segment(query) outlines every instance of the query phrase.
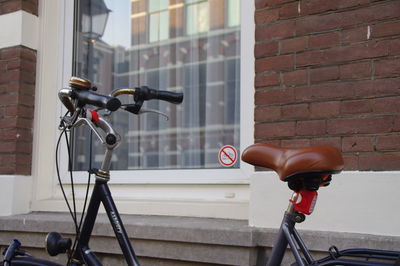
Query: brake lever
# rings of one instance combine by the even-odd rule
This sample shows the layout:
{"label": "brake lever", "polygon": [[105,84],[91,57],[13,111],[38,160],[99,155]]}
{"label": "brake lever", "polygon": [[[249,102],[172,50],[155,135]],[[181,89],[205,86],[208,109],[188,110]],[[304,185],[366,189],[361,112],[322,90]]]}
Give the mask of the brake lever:
{"label": "brake lever", "polygon": [[77,120],[79,116],[80,112],[81,114],[81,110],[78,106],[75,111],[71,116],[68,116],[60,117],[60,121],[59,130],[65,130],[63,129],[69,130],[71,129]]}
{"label": "brake lever", "polygon": [[169,120],[169,116],[166,114],[160,111],[152,109],[147,109],[143,108],[141,109],[140,109],[138,114],[141,115],[139,114],[146,113],[153,113],[161,116],[165,118],[166,122],[167,121]]}
{"label": "brake lever", "polygon": [[164,117],[167,122],[169,120],[169,116],[166,114],[157,110],[152,109],[148,109],[142,108],[143,102],[144,101],[137,101],[133,104],[130,104],[121,106],[122,109],[131,113],[138,115],[145,113],[153,113]]}
{"label": "brake lever", "polygon": [[81,126],[85,124],[89,126],[98,138],[102,144],[106,144],[106,140],[104,138],[99,132],[96,128],[96,127],[89,119],[80,117],[81,118],[78,118],[76,122],[72,126],[72,128],[75,128]]}
{"label": "brake lever", "polygon": [[169,116],[166,114],[157,110],[152,109],[148,109],[142,108],[139,110],[133,110],[130,106],[127,106],[123,107],[124,110],[138,115],[145,113],[153,113],[161,116],[165,118],[166,122],[167,121],[169,120]]}
{"label": "brake lever", "polygon": [[[102,116],[105,117],[110,117],[112,113],[111,111],[106,110]],[[94,110],[97,111],[99,110]]]}

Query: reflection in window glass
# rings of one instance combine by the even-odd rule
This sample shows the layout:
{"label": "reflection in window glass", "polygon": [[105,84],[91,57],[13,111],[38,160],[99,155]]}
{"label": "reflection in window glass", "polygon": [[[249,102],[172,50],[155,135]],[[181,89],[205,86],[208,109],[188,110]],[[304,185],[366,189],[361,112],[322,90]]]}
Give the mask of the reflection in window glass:
{"label": "reflection in window glass", "polygon": [[187,33],[189,35],[196,34],[204,32],[207,32],[209,29],[209,15],[208,4],[207,0],[206,2],[203,1],[196,4],[192,4],[187,6],[187,13],[186,17]]}
{"label": "reflection in window glass", "polygon": [[[100,93],[108,93],[115,88],[147,86],[157,89],[184,93],[184,100],[181,106],[155,100],[146,102],[143,108],[157,110],[169,116],[168,122],[161,116],[151,113],[138,116],[122,111],[115,112],[110,118],[117,132],[122,136],[123,142],[115,151],[112,161],[112,169],[122,170],[133,169],[146,169],[221,168],[218,158],[219,149],[225,145],[233,145],[239,150],[240,141],[240,19],[235,6],[241,1],[235,0],[221,0],[221,4],[213,6],[210,13],[209,2],[205,0],[186,0],[177,4],[175,1],[125,0],[76,0],[77,10],[75,15],[74,74],[94,81]],[[85,128],[74,131],[74,151],[77,155],[73,164],[74,170],[88,170],[89,164],[90,134]],[[99,167],[104,149],[94,138],[92,167]],[[97,28],[105,27],[104,33],[92,34],[95,29],[89,22],[94,22],[94,14],[106,14],[107,20],[102,24],[96,24]],[[121,97],[122,103],[132,103],[132,97]],[[94,10],[94,6],[101,7],[94,13],[86,10]],[[240,167],[238,162],[232,167]]]}
{"label": "reflection in window glass", "polygon": [[161,0],[163,1],[155,0],[149,0],[149,15],[150,19],[149,26],[149,41],[154,42],[169,39],[169,17],[168,4],[169,0]]}
{"label": "reflection in window glass", "polygon": [[150,0],[148,1],[149,7],[149,12],[158,11],[167,9],[169,4],[169,0]]}
{"label": "reflection in window glass", "polygon": [[150,16],[149,41],[152,42],[164,40],[168,39],[169,35],[169,23],[168,25],[169,19],[169,15],[167,11],[166,11],[158,13],[152,14],[150,14]]}
{"label": "reflection in window glass", "polygon": [[237,26],[240,24],[240,0],[229,0],[227,1],[228,7],[228,27]]}

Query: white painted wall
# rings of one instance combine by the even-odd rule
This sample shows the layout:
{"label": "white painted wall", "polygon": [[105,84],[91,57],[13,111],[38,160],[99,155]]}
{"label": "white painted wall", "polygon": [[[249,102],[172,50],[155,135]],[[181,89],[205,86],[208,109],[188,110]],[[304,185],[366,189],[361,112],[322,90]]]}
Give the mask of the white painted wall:
{"label": "white painted wall", "polygon": [[[399,190],[400,184],[400,172],[364,172],[346,171],[334,176],[330,185],[319,189],[317,203],[313,213],[307,217],[305,222],[296,226],[301,229],[341,232],[349,232],[373,234],[379,235],[400,236],[400,228],[399,224],[400,216],[399,208],[400,196]],[[291,196],[291,192],[287,186],[287,182],[282,182],[274,172],[262,172],[254,174],[251,178],[250,193],[250,216],[249,221],[252,226],[271,228],[278,228]]]}
{"label": "white painted wall", "polygon": [[31,192],[31,186],[32,180],[31,176],[5,175],[1,175],[0,178],[1,185],[0,188],[0,216],[5,216],[9,215],[25,213],[29,212],[30,208]]}
{"label": "white painted wall", "polygon": [[0,49],[19,45],[23,45],[32,49],[37,49],[38,39],[38,17],[24,11],[20,10],[15,12],[0,15],[0,25],[2,25],[0,28]]}

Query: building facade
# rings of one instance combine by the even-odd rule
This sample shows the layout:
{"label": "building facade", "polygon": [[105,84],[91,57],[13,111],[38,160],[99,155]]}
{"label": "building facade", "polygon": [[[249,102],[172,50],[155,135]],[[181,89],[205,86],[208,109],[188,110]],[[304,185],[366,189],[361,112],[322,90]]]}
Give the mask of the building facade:
{"label": "building facade", "polygon": [[[138,117],[120,111],[111,119],[125,141],[114,158],[110,186],[120,211],[126,216],[128,230],[138,242],[139,254],[149,266],[161,263],[180,264],[255,265],[265,258],[290,196],[287,186],[273,172],[253,167],[239,160],[227,169],[218,162],[218,151],[225,145],[235,146],[239,154],[251,143],[269,143],[289,147],[332,144],[342,152],[345,160],[345,171],[334,177],[330,187],[322,188],[315,212],[300,228],[306,233],[314,251],[322,251],[317,239],[336,239],[347,247],[349,240],[372,247],[400,249],[397,204],[400,198],[396,189],[400,186],[400,113],[398,102],[400,98],[400,0],[323,1],[319,0],[257,0],[253,2],[229,0],[212,0],[126,1],[127,8],[119,7],[123,1],[0,0],[0,23],[7,26],[0,30],[0,135],[1,245],[5,245],[12,231],[25,240],[36,253],[41,246],[25,235],[44,235],[52,222],[58,231],[72,234],[65,221],[67,211],[60,192],[54,165],[59,118],[65,111],[58,100],[57,91],[67,85],[71,74],[91,78],[101,92],[110,92],[113,88],[147,86],[185,93],[184,103],[178,107],[150,101],[146,108],[159,110],[170,116],[169,122],[152,113]],[[83,130],[73,136],[75,179],[78,209],[83,206],[89,162],[89,134]],[[98,243],[96,247],[112,265],[118,253]],[[95,16],[107,14],[105,31],[96,31]],[[62,179],[69,193],[67,159],[61,159]],[[102,147],[93,145],[93,165],[101,160]],[[105,230],[98,230],[95,238],[112,241],[111,235]],[[172,251],[173,247],[186,248],[184,259]],[[118,41],[118,30],[124,31],[125,40]],[[150,251],[165,244],[159,253]],[[100,218],[100,226],[107,227]],[[63,145],[60,154],[67,150]]]}

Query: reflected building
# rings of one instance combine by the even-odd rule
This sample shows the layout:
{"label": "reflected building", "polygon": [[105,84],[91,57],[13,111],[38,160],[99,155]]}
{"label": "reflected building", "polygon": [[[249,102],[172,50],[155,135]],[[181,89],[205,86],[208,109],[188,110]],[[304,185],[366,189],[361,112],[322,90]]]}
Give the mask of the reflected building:
{"label": "reflected building", "polygon": [[[240,17],[239,0],[165,0],[132,0],[130,21],[131,37],[130,47],[114,46],[100,39],[94,42],[77,33],[82,38],[76,42],[75,63],[75,73],[93,80],[100,92],[109,92],[115,88],[148,86],[156,89],[180,92],[184,92],[184,100],[181,106],[155,100],[147,102],[142,108],[158,110],[168,115],[169,120],[152,113],[137,116],[121,111],[111,117],[117,131],[123,136],[124,142],[116,151],[112,167],[119,170],[134,169],[216,168],[221,167],[218,161],[218,150],[225,145],[234,145],[239,151],[240,137],[239,127],[240,103]],[[84,146],[84,140],[88,138],[87,133],[82,132],[76,137],[75,149],[80,155],[74,165],[77,170],[86,170],[88,145]],[[103,148],[96,145],[93,159],[96,163],[101,160]],[[132,97],[123,96],[123,103],[132,102]],[[93,60],[92,66],[87,64]]]}

